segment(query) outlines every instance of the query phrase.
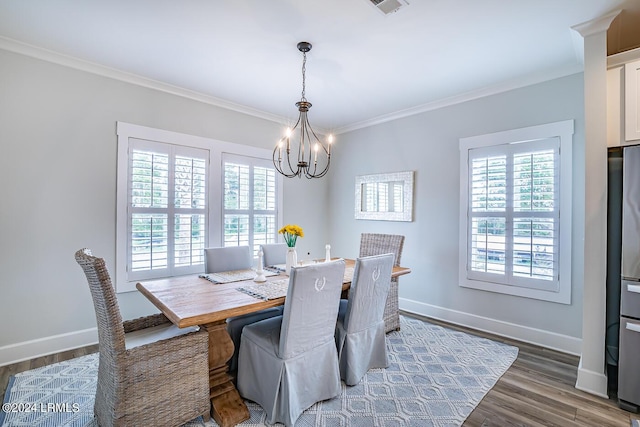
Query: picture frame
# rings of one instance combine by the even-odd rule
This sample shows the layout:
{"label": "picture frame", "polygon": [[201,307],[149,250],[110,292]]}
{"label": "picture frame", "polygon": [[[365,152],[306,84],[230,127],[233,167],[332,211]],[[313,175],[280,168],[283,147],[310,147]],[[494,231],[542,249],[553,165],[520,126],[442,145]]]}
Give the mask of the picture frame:
{"label": "picture frame", "polygon": [[399,221],[411,222],[413,217],[413,193],[414,171],[397,172],[355,176],[355,219],[366,220]]}

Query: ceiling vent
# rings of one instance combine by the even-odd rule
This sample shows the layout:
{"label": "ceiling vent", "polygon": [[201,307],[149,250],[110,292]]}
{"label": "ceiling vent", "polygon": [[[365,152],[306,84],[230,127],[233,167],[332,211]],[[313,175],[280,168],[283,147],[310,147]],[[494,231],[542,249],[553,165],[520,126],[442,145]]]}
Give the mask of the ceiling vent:
{"label": "ceiling vent", "polygon": [[386,15],[396,12],[401,8],[408,5],[407,1],[403,0],[369,0],[376,8]]}

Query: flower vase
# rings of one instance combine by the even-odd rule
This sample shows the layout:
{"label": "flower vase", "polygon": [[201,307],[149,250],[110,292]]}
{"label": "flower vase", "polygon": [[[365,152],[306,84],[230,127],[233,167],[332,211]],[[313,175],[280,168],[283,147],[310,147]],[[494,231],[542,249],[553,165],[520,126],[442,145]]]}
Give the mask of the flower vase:
{"label": "flower vase", "polygon": [[286,259],[286,263],[285,272],[288,276],[289,275],[292,267],[297,265],[297,253],[295,247],[289,247],[287,248]]}

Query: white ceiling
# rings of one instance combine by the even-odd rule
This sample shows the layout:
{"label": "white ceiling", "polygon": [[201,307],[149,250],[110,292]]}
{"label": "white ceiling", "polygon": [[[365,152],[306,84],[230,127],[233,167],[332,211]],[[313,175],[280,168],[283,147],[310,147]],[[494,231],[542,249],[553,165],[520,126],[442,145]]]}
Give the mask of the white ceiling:
{"label": "white ceiling", "polygon": [[314,45],[308,54],[306,96],[313,105],[309,113],[311,124],[325,130],[347,130],[452,100],[567,75],[582,71],[582,39],[571,27],[625,7],[639,0],[411,0],[409,5],[390,15],[384,15],[367,0],[93,0],[0,0],[0,36],[5,44],[16,41],[197,92],[223,104],[231,102],[250,109],[291,120],[297,117],[295,103],[300,99],[302,55],[295,46],[304,39]]}

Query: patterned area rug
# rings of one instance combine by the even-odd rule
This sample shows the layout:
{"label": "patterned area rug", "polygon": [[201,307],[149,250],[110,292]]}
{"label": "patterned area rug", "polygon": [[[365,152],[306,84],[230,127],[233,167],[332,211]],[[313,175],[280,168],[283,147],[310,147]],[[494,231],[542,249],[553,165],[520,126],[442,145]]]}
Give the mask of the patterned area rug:
{"label": "patterned area rug", "polygon": [[[391,365],[386,369],[371,369],[359,385],[351,387],[343,386],[341,397],[317,403],[303,413],[296,423],[296,427],[373,426],[385,427],[398,426],[460,426],[484,396],[495,384],[517,357],[517,348],[442,327],[408,317],[401,316],[401,330],[387,335]],[[58,427],[63,426],[97,426],[92,416],[98,362],[97,353],[17,374],[10,379],[0,417],[0,426]],[[265,426],[265,414],[259,405],[247,401],[251,418],[239,425],[244,427]],[[206,424],[199,418],[185,426],[218,426],[213,420]]]}

